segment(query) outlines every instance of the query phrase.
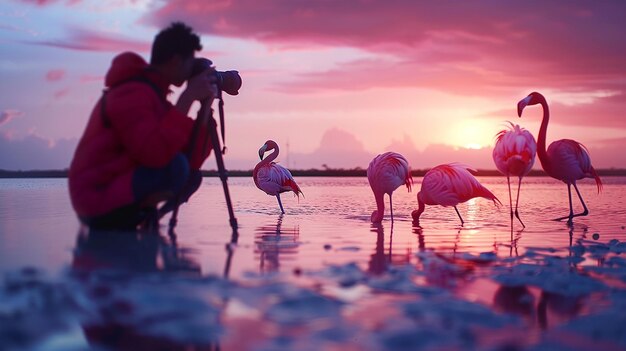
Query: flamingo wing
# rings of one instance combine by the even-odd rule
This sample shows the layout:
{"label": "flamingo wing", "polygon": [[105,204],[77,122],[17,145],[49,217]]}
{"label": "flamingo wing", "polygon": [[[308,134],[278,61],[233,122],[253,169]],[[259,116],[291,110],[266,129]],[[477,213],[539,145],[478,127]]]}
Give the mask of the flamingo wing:
{"label": "flamingo wing", "polygon": [[422,183],[422,198],[425,203],[431,205],[454,206],[475,197],[482,197],[499,202],[495,195],[479,183],[477,179],[467,170],[471,167],[458,163],[452,163],[437,166],[429,171],[425,176]]}
{"label": "flamingo wing", "polygon": [[259,168],[255,175],[255,183],[257,187],[265,192],[269,195],[275,196],[277,194],[289,191],[293,191],[298,196],[303,193],[295,181],[292,175],[288,169],[276,163],[272,162]]}
{"label": "flamingo wing", "polygon": [[402,155],[394,152],[386,152],[375,157],[369,164],[367,171],[368,180],[372,189],[389,194],[396,190],[400,185],[406,185],[408,191],[411,191],[412,183],[412,179],[408,162]]}
{"label": "flamingo wing", "polygon": [[591,159],[585,146],[577,141],[569,139],[561,139],[550,144],[546,152],[551,161],[550,176],[568,183],[573,183],[577,180],[585,178],[595,178],[599,192],[602,188],[602,183],[591,163]]}

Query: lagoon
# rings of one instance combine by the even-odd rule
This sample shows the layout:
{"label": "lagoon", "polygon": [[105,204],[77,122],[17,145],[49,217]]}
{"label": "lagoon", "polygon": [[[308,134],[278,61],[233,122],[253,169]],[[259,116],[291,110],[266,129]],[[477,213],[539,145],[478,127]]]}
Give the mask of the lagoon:
{"label": "lagoon", "polygon": [[394,222],[390,220],[388,206],[383,224],[374,227],[368,219],[376,204],[365,177],[297,177],[305,197],[282,196],[286,214],[281,216],[276,199],[256,189],[251,178],[229,178],[229,188],[240,230],[232,233],[219,178],[204,178],[202,187],[190,202],[181,206],[175,236],[167,235],[166,220],[162,220],[160,235],[92,235],[81,229],[70,206],[65,179],[0,179],[0,272],[4,277],[0,302],[1,334],[13,336],[0,342],[0,348],[67,349],[123,348],[129,345],[168,345],[167,349],[185,348],[235,350],[348,350],[457,349],[461,350],[548,349],[626,349],[626,177],[604,177],[604,190],[599,195],[592,180],[578,183],[591,214],[574,219],[574,226],[550,220],[568,213],[566,185],[548,177],[530,177],[523,180],[519,212],[527,227],[509,221],[507,184],[504,177],[479,177],[480,181],[506,205],[498,207],[485,199],[474,199],[458,207],[466,223],[462,227],[453,208],[427,207],[418,228],[412,223],[410,214],[417,206],[416,196],[422,178],[416,176],[413,193],[401,187],[394,194]]}

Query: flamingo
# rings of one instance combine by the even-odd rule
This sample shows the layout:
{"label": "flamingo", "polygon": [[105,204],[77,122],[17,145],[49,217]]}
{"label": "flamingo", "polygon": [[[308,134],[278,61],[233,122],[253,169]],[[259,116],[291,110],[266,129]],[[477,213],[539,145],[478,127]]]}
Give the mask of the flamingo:
{"label": "flamingo", "polygon": [[[522,178],[529,173],[535,161],[536,149],[536,143],[532,134],[523,128],[510,122],[509,129],[501,130],[496,136],[496,143],[492,155],[495,164],[498,170],[507,177],[509,196],[511,226],[513,222],[513,214],[518,219],[524,228],[526,227],[519,216],[518,210],[519,196]],[[515,209],[513,213],[510,176],[518,176],[518,185]]]}
{"label": "flamingo", "polygon": [[[259,150],[259,156],[261,160],[255,167],[253,171],[253,178],[256,186],[269,195],[276,196],[282,214],[285,213],[280,197],[280,193],[289,191],[293,191],[296,196],[303,195],[301,190],[293,178],[292,175],[288,169],[272,161],[276,159],[279,153],[279,148],[276,142],[272,140],[267,140]],[[263,158],[266,152],[274,150],[267,158]]]}
{"label": "flamingo", "polygon": [[417,193],[418,209],[412,212],[412,216],[415,223],[419,226],[419,218],[425,209],[425,205],[432,205],[453,206],[463,226],[464,222],[456,206],[473,198],[477,197],[481,197],[494,201],[492,202],[502,204],[494,194],[478,182],[478,181],[468,170],[474,170],[465,165],[458,163],[451,163],[437,166],[428,171],[424,176],[420,192]]}
{"label": "flamingo", "polygon": [[[602,189],[602,181],[593,167],[586,147],[577,141],[569,139],[563,139],[552,142],[546,151],[546,136],[550,113],[547,102],[544,96],[537,92],[532,92],[525,98],[518,102],[517,108],[518,116],[521,117],[523,110],[526,106],[540,104],[543,109],[543,117],[538,136],[538,146],[537,153],[543,169],[550,177],[560,180],[567,184],[568,188],[569,206],[570,211],[568,216],[556,218],[557,221],[568,219],[568,224],[571,225],[574,217],[582,216],[586,216],[589,212],[578,188],[575,181],[585,178],[594,178],[598,189],[599,194]],[[574,215],[573,211],[571,189],[572,184],[573,185],[583,207],[583,212]]]}
{"label": "flamingo", "polygon": [[370,163],[367,170],[367,178],[375,198],[377,209],[371,215],[371,223],[381,223],[384,213],[384,194],[389,194],[391,219],[393,223],[392,193],[399,187],[404,184],[410,193],[413,182],[408,161],[401,155],[394,152],[386,152],[375,157]]}

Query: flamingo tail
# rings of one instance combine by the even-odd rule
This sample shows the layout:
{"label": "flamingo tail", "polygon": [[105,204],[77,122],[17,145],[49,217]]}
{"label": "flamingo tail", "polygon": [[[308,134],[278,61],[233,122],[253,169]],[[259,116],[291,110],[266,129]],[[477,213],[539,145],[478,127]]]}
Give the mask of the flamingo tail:
{"label": "flamingo tail", "polygon": [[406,176],[405,180],[405,184],[407,188],[408,192],[411,192],[413,183],[412,175],[411,177],[410,171],[409,171]]}
{"label": "flamingo tail", "polygon": [[478,190],[478,196],[491,200],[497,205],[502,205],[501,201],[490,191],[487,188],[483,187]]}
{"label": "flamingo tail", "polygon": [[295,181],[291,179],[289,179],[285,181],[284,186],[290,187],[291,189],[298,198],[298,200],[300,195],[302,195],[304,198],[304,194],[303,193]]}
{"label": "flamingo tail", "polygon": [[599,193],[602,191],[603,187],[602,181],[601,180],[595,169],[592,166],[591,168],[591,174],[595,180],[597,186],[598,192]]}

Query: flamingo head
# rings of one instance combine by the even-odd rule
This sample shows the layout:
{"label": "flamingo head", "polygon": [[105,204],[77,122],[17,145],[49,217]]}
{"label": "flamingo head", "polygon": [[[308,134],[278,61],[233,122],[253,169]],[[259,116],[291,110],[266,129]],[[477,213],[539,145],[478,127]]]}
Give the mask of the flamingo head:
{"label": "flamingo head", "polygon": [[278,147],[277,143],[272,140],[267,140],[264,144],[259,150],[258,153],[261,160],[263,160],[264,156],[265,153],[272,150],[277,149],[278,149]]}
{"label": "flamingo head", "polygon": [[526,97],[518,102],[517,107],[518,116],[521,117],[523,109],[527,106],[532,105],[543,103],[545,102],[545,98],[540,93],[536,92],[532,92]]}
{"label": "flamingo head", "polygon": [[383,219],[383,213],[382,211],[374,210],[371,215],[371,222],[375,224],[381,223]]}
{"label": "flamingo head", "polygon": [[418,192],[417,197],[418,202],[418,206],[419,206],[417,210],[412,211],[411,215],[413,219],[414,224],[418,225],[419,227],[419,219],[421,215],[424,211],[425,209],[425,205],[421,197],[421,192]]}

